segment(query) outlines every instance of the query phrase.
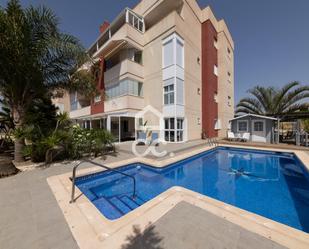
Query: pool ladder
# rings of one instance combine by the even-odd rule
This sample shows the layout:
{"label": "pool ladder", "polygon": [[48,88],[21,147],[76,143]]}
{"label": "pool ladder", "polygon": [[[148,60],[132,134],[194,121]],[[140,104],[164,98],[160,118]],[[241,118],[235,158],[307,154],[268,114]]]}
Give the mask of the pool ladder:
{"label": "pool ladder", "polygon": [[113,169],[102,164],[89,160],[85,159],[81,161],[76,165],[74,167],[72,173],[71,182],[72,180],[72,188],[71,199],[70,203],[74,203],[75,201],[75,188],[76,172],[77,168],[81,165],[85,163],[89,163],[100,167],[105,169],[109,171],[115,172],[125,176],[131,178],[133,182],[133,196],[131,197],[135,198],[136,194],[136,180],[134,176],[127,174],[115,169]]}
{"label": "pool ladder", "polygon": [[206,138],[206,143],[210,146],[218,146],[219,144],[216,138]]}

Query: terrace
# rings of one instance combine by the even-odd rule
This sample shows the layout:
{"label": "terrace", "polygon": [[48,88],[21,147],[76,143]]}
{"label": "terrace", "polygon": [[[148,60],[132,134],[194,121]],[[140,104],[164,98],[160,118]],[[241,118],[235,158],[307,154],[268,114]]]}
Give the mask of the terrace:
{"label": "terrace", "polygon": [[[273,230],[266,225],[268,221],[255,217],[253,221],[244,211],[226,206],[197,194],[183,189],[173,188],[156,199],[157,205],[148,204],[139,211],[139,219],[130,214],[117,233],[112,232],[113,228],[106,225],[104,221],[100,226],[101,218],[97,222],[91,218],[89,223],[97,224],[94,233],[92,227],[79,227],[83,219],[81,215],[74,225],[70,222],[88,208],[85,197],[78,197],[77,204],[69,204],[69,198],[62,195],[62,187],[70,189],[62,179],[61,187],[51,189],[46,180],[51,184],[56,181],[57,175],[62,174],[70,176],[72,168],[76,163],[71,163],[57,163],[49,167],[24,172],[17,175],[0,181],[1,192],[0,197],[0,206],[2,210],[0,216],[1,224],[5,225],[7,229],[1,230],[0,243],[4,248],[98,248],[103,242],[111,248],[211,248],[242,248],[249,244],[251,248],[285,248],[292,244],[299,248],[307,248],[304,235],[293,230],[292,234],[286,235],[291,230]],[[204,140],[197,140],[183,144],[171,144],[165,147],[169,154],[157,161],[151,154],[143,160],[148,163],[155,163],[162,165],[177,161],[213,147],[206,146]],[[104,161],[97,159],[96,161],[112,167],[135,160],[135,156],[130,151],[131,143],[119,144],[117,156],[109,155]],[[89,173],[94,170],[91,165],[83,165],[79,174]],[[23,236],[23,245],[20,244],[20,236]],[[98,215],[87,210],[88,215]],[[281,232],[288,237],[283,240]],[[76,234],[80,237],[76,243]],[[242,215],[242,219],[238,220],[239,215]],[[294,238],[297,233],[298,239]],[[102,231],[100,227],[105,227]]]}

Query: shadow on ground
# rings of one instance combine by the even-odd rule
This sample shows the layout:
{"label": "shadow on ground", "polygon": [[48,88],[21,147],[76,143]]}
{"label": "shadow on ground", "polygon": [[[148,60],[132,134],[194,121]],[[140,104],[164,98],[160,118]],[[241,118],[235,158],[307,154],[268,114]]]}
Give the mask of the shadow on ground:
{"label": "shadow on ground", "polygon": [[163,239],[155,230],[155,226],[149,224],[145,230],[143,232],[139,226],[133,226],[133,234],[129,235],[126,239],[127,243],[123,245],[122,245],[121,249],[164,249],[161,245],[161,243]]}

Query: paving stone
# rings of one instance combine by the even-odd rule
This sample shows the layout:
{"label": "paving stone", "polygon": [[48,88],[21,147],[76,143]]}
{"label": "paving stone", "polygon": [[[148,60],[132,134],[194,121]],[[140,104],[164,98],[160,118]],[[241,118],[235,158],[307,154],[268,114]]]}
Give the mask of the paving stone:
{"label": "paving stone", "polygon": [[[25,172],[19,174],[8,178],[0,179],[0,249],[79,249],[54,196],[47,183],[46,179],[50,176],[71,172],[74,163],[60,163],[49,168],[41,169]],[[198,249],[217,248],[249,248],[242,246],[251,243],[268,248],[282,249],[283,247],[274,243],[255,234],[250,234],[243,229],[235,225],[217,217],[203,210],[185,203],[180,203],[173,209],[155,223],[154,236],[157,240],[160,247],[153,247],[159,249]],[[108,156],[105,162],[113,162],[134,157],[131,153],[119,153],[117,157],[113,156]],[[154,234],[148,234],[146,238],[152,239]],[[84,165],[81,168],[93,167],[90,165]],[[178,151],[184,149],[184,145],[178,148]],[[145,248],[136,246],[134,249]],[[193,145],[198,146],[198,141]],[[172,149],[177,149],[176,144]],[[254,248],[264,248],[262,247],[251,247]]]}
{"label": "paving stone", "polygon": [[206,211],[185,202],[181,202],[175,206],[175,207],[153,224],[155,228],[154,231],[155,236],[161,239],[161,242],[156,246],[160,246],[165,249],[211,249],[209,248],[222,249],[227,248],[231,249],[236,248],[243,249],[273,249],[274,247],[277,249],[283,249],[284,247],[273,242],[257,234],[251,232],[224,219],[218,217]]}

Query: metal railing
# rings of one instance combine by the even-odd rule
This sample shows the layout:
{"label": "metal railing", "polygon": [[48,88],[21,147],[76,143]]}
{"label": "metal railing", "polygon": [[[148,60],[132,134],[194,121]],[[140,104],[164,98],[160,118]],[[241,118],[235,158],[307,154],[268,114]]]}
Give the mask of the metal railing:
{"label": "metal railing", "polygon": [[219,144],[216,138],[206,138],[206,141],[207,145],[212,146],[218,146]]}
{"label": "metal railing", "polygon": [[86,159],[81,161],[76,165],[75,165],[72,172],[72,176],[71,180],[72,182],[72,188],[71,199],[70,203],[74,203],[75,201],[75,185],[76,175],[76,171],[79,166],[84,163],[89,163],[100,167],[110,171],[118,173],[127,177],[131,178],[133,182],[133,199],[136,195],[136,181],[135,177],[128,174],[122,172],[118,170],[110,168],[102,164],[89,160]]}

